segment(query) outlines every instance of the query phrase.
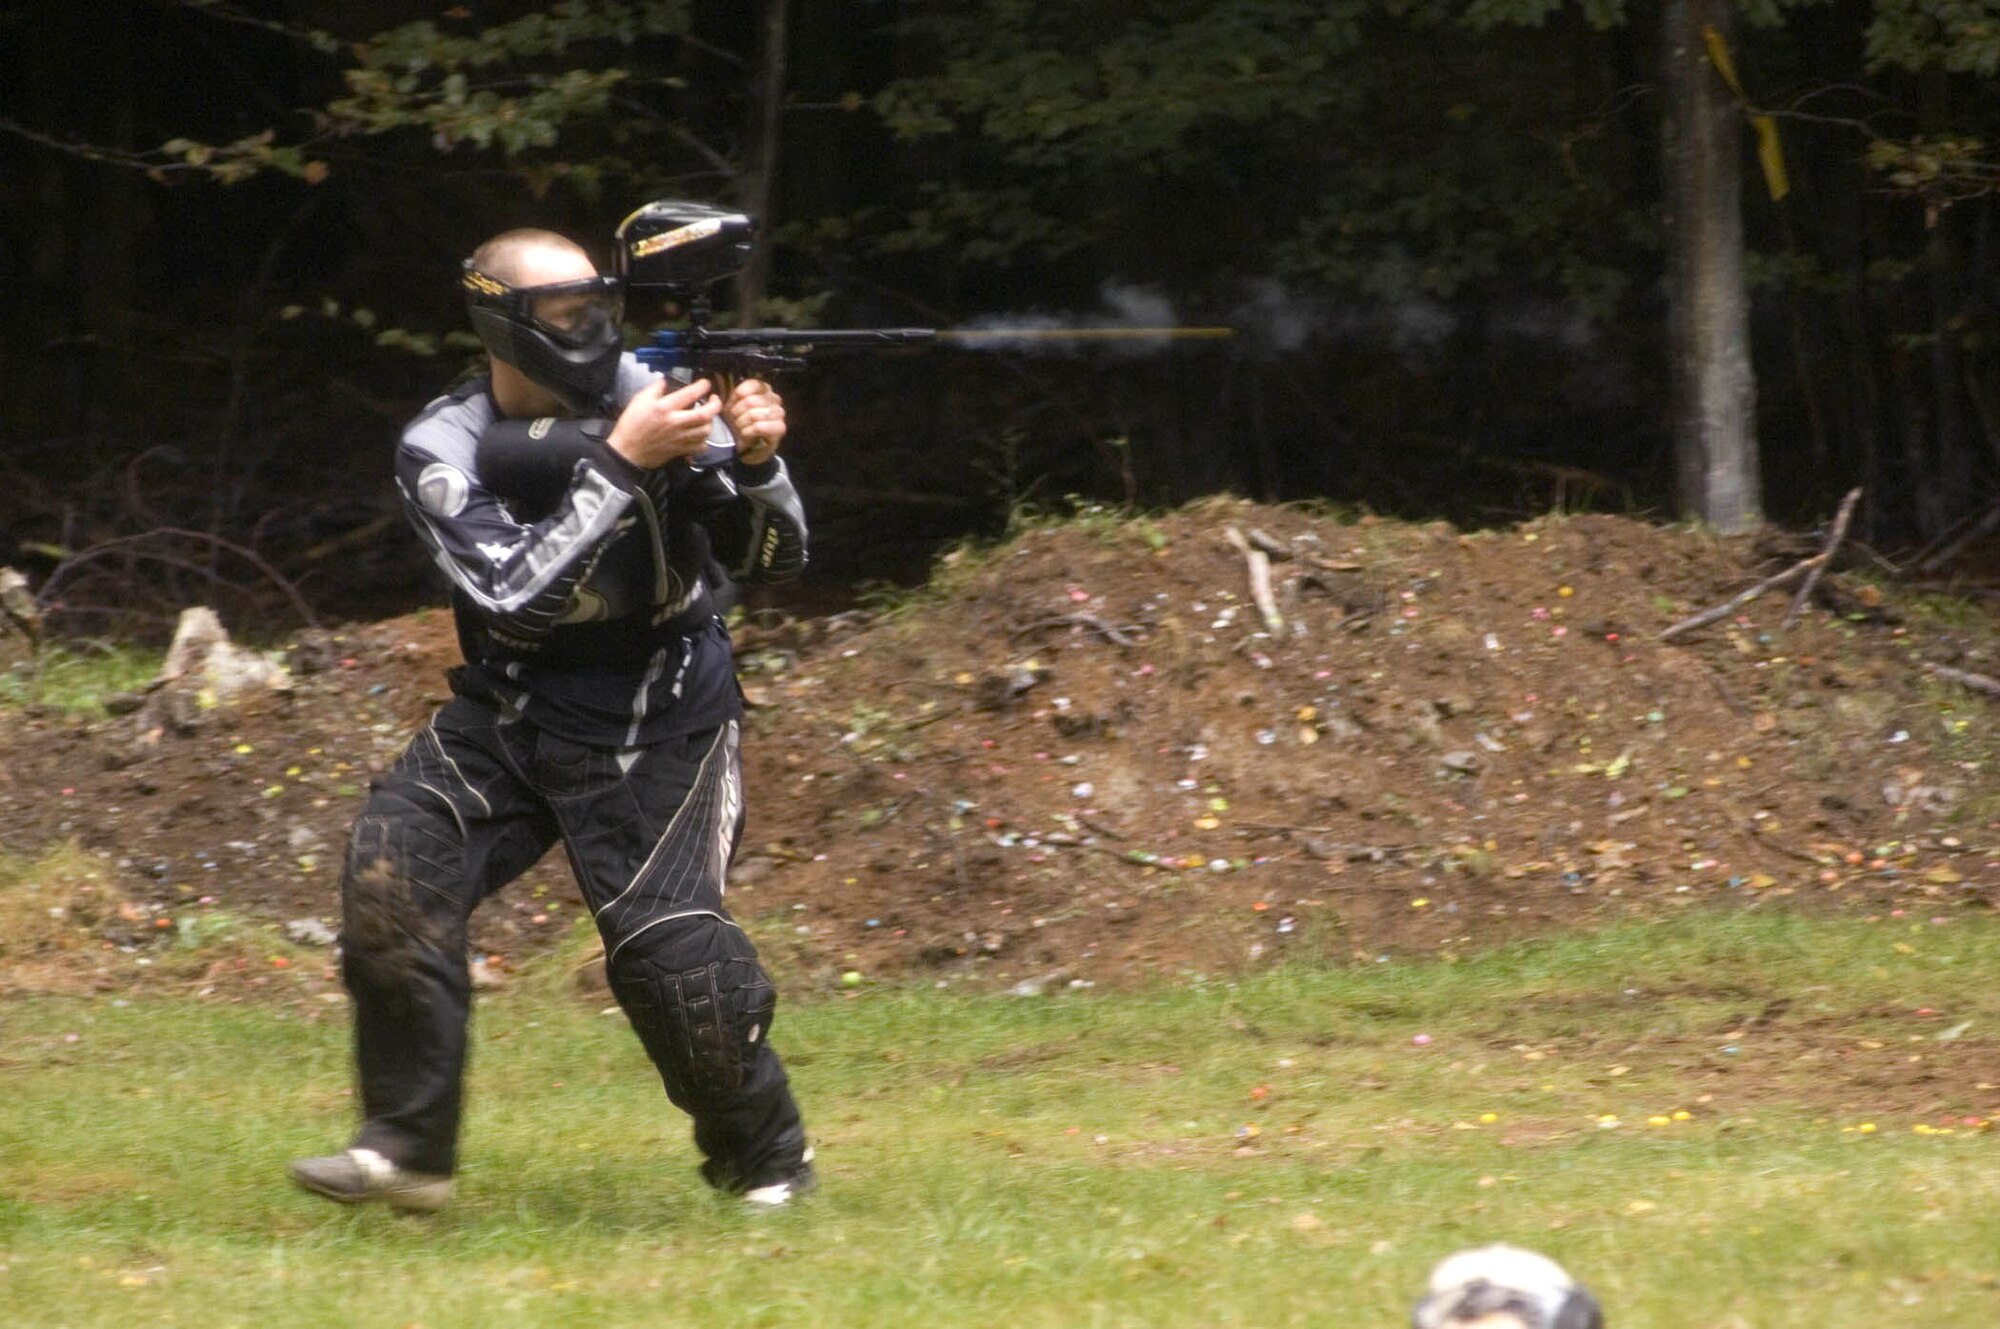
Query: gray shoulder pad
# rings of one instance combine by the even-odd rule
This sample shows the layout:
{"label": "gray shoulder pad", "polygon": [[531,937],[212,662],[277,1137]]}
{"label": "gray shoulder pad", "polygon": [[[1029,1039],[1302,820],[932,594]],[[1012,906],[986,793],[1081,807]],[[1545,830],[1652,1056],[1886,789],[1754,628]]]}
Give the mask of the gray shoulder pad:
{"label": "gray shoulder pad", "polygon": [[495,417],[490,401],[483,393],[469,397],[441,399],[410,423],[402,433],[402,446],[471,473],[473,469],[478,438]]}

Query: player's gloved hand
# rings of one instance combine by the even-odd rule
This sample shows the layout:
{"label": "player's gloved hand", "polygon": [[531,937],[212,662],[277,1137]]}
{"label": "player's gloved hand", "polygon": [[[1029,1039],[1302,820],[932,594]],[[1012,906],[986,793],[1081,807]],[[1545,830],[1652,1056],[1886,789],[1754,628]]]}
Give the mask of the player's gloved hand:
{"label": "player's gloved hand", "polygon": [[738,460],[747,465],[758,465],[776,454],[786,433],[786,415],[782,400],[776,390],[762,380],[751,378],[737,384],[723,405],[723,417],[738,440]]}

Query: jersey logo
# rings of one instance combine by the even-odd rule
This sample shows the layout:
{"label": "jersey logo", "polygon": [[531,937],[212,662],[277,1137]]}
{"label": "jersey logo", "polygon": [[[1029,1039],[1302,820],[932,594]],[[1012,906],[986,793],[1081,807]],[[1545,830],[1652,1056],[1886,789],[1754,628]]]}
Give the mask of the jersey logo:
{"label": "jersey logo", "polygon": [[466,475],[454,467],[441,462],[434,462],[423,469],[418,476],[417,489],[419,500],[426,509],[442,517],[455,517],[465,509],[469,496],[470,483]]}
{"label": "jersey logo", "polygon": [[527,431],[529,438],[536,440],[540,440],[548,435],[555,421],[555,417],[540,417],[531,422]]}
{"label": "jersey logo", "polygon": [[573,594],[564,612],[556,621],[561,625],[600,621],[609,618],[609,602],[603,594],[587,587],[579,587]]}
{"label": "jersey logo", "polygon": [[661,588],[665,597],[655,610],[651,622],[656,626],[669,620],[688,609],[693,604],[702,587],[698,580],[691,584],[670,566],[665,571],[664,581]]}

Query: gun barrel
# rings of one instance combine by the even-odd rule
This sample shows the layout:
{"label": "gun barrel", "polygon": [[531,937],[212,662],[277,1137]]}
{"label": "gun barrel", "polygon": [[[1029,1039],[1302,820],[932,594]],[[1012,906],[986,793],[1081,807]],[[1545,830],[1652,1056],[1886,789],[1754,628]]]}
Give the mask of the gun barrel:
{"label": "gun barrel", "polygon": [[963,343],[1008,342],[1027,340],[1060,341],[1103,341],[1181,339],[1223,339],[1233,337],[1237,329],[1224,326],[1193,326],[1189,327],[1124,327],[1026,328],[987,327],[944,330],[936,334],[940,340]]}
{"label": "gun barrel", "polygon": [[938,341],[966,344],[1031,340],[1048,341],[1074,341],[1211,340],[1232,338],[1238,330],[1225,326],[1132,327],[1120,326],[1090,326],[1086,327],[979,327],[948,329],[901,327],[821,329],[799,328],[709,329],[678,335],[687,344],[711,349],[860,346],[922,344]]}
{"label": "gun barrel", "polygon": [[688,366],[726,373],[764,372],[803,368],[807,354],[814,351],[861,350],[942,343],[972,350],[1015,350],[1080,343],[1155,343],[1168,340],[1210,340],[1234,337],[1236,328],[1213,326],[1151,327],[1103,326],[1059,327],[974,327],[951,329],[900,327],[822,329],[769,327],[716,329],[698,325],[687,329],[662,329],[634,352],[644,365],[665,373]]}

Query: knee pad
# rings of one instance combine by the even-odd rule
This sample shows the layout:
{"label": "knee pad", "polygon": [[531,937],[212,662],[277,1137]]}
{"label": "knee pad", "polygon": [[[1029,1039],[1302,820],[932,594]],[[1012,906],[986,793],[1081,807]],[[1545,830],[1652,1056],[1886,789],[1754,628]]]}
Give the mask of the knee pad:
{"label": "knee pad", "polygon": [[350,839],[342,884],[342,965],[355,977],[380,981],[405,977],[429,955],[463,951],[462,912],[453,905],[461,846],[445,828],[430,826],[422,817],[370,812],[358,817]]}
{"label": "knee pad", "polygon": [[737,926],[716,916],[702,913],[661,926],[672,931],[640,956],[621,950],[606,966],[613,990],[663,1079],[671,1098],[685,1106],[699,1106],[725,1099],[743,1089],[751,1065],[767,1040],[776,1002],[775,989],[759,964],[753,945]]}

